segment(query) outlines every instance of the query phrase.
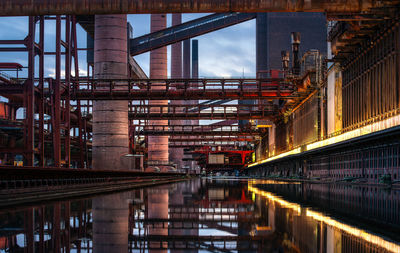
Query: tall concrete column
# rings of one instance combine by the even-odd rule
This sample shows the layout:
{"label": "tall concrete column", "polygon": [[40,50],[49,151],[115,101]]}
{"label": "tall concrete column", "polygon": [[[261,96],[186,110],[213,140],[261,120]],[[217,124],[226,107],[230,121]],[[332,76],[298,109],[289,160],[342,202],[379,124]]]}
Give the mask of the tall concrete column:
{"label": "tall concrete column", "polygon": [[[191,63],[192,61],[191,68],[191,78],[194,79],[198,79],[199,77],[199,61],[198,44],[198,40],[192,40],[192,54]],[[195,126],[199,125],[199,121],[198,119],[196,120],[191,120],[191,124]],[[197,162],[195,161],[191,161],[191,165],[192,169],[195,169],[197,166]],[[193,100],[190,102],[194,105],[198,105],[199,101],[197,100]],[[196,173],[200,173],[200,171],[196,171]]]}
{"label": "tall concrete column", "polygon": [[[183,43],[179,42],[171,45],[171,79],[178,79],[182,78],[182,44]],[[171,161],[176,164],[178,169],[182,169],[183,148],[173,148],[169,150],[169,152]],[[182,14],[178,13],[176,14],[172,14],[172,26],[181,24],[182,20]],[[184,121],[180,120],[170,120],[170,125],[183,125]],[[182,105],[184,101],[180,100],[171,100],[171,105]]]}
{"label": "tall concrete column", "polygon": [[[190,39],[188,39],[183,41],[183,78],[186,79],[190,79],[191,77],[191,44]],[[184,161],[182,165],[186,168],[191,168],[192,166],[192,162],[190,161]],[[192,125],[192,120],[183,120],[183,124],[186,125]],[[183,101],[183,104],[187,105],[191,105],[193,101],[189,100],[185,100],[187,101]],[[183,158],[192,158],[190,157],[192,156],[188,155]],[[190,136],[187,137],[190,138]]]}
{"label": "tall concrete column", "polygon": [[[191,73],[192,71],[191,78],[194,79],[198,79],[199,77],[199,61],[198,44],[198,40],[192,40],[192,56]],[[192,120],[192,125],[199,125],[199,120]],[[192,104],[196,105],[198,104],[198,100],[192,100]]]}
{"label": "tall concrete column", "polygon": [[[148,157],[149,163],[154,162],[158,162],[164,164],[168,163],[169,159],[168,144],[168,136],[148,136]],[[155,79],[163,79],[167,78],[167,48],[163,47],[150,52],[150,78]],[[162,29],[166,29],[166,14],[151,14],[151,32],[155,32]],[[168,120],[153,120],[148,123],[151,125],[168,125]],[[149,102],[150,105],[168,105],[168,100],[154,100]],[[165,89],[165,87],[157,86],[156,87],[152,87],[152,89]],[[159,112],[159,109],[154,109],[153,112]]]}
{"label": "tall concrete column", "polygon": [[[124,169],[121,163],[121,156],[129,152],[128,119],[128,101],[94,101],[93,106],[93,156],[92,163],[94,169]],[[95,15],[95,22],[94,59],[94,75],[96,79],[122,79],[127,78],[127,15]]]}

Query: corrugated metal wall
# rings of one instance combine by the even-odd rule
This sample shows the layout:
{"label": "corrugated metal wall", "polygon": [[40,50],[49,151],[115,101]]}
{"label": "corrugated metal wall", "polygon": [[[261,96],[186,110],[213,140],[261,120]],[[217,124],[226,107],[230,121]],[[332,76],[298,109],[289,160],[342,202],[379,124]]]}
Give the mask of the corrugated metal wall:
{"label": "corrugated metal wall", "polygon": [[343,67],[343,126],[345,130],[355,128],[361,125],[370,123],[374,120],[376,120],[391,116],[391,114],[397,114],[400,107],[399,94],[400,85],[399,80],[400,61],[399,54],[400,47],[399,30],[399,26],[394,26],[388,29],[383,35],[378,37],[373,40],[373,46],[369,45],[363,48],[348,64]]}
{"label": "corrugated metal wall", "polygon": [[294,147],[318,140],[320,125],[319,117],[320,111],[319,93],[317,92],[309,99],[305,103],[301,105],[299,109],[294,112],[292,116],[293,118],[293,145]]}

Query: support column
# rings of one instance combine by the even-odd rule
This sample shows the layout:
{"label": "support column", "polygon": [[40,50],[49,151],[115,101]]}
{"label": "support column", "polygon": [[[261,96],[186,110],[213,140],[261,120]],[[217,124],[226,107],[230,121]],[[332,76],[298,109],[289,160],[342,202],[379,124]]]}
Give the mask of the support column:
{"label": "support column", "polygon": [[[148,160],[149,164],[155,163],[162,164],[167,164],[169,160],[168,145],[168,136],[148,136]],[[158,49],[150,51],[150,79],[163,79],[167,78],[167,47],[163,47]],[[151,32],[155,32],[162,29],[166,29],[166,14],[151,14]],[[153,120],[149,121],[149,125],[168,125],[168,120]],[[154,101],[149,101],[149,105],[168,105],[168,100],[156,100]],[[150,87],[153,89],[165,89],[165,87],[160,86]],[[159,112],[160,109],[155,108],[151,112]]]}
{"label": "support column", "polygon": [[[190,79],[191,77],[191,50],[190,39],[188,39],[183,41],[183,78],[186,79]],[[184,125],[191,125],[191,120],[184,120]],[[186,105],[190,105],[191,103],[190,99],[189,101],[184,101],[185,106]]]}
{"label": "support column", "polygon": [[[191,78],[194,79],[198,79],[199,77],[199,63],[198,44],[198,40],[192,40],[192,70],[191,68],[192,73]],[[192,120],[192,125],[199,125],[199,120]],[[194,105],[198,105],[198,100],[193,100],[192,103]]]}
{"label": "support column", "polygon": [[25,156],[26,164],[23,165],[34,166],[34,110],[35,106],[34,87],[35,51],[34,43],[35,39],[35,26],[36,24],[35,19],[32,15],[29,19],[29,33],[27,42],[28,54],[28,77],[24,85],[25,86],[24,97],[24,106],[26,109],[26,115],[24,124],[25,126],[24,138],[25,148]]}
{"label": "support column", "polygon": [[[94,169],[124,169],[121,163],[121,156],[128,153],[129,149],[128,122],[128,101],[94,101],[93,108],[93,156],[92,163]],[[127,15],[95,15],[95,22],[94,61],[94,75],[96,79],[122,79],[127,78]]]}
{"label": "support column", "polygon": [[[179,42],[171,45],[171,79],[178,79],[182,78],[182,44],[183,43]],[[182,167],[183,152],[183,148],[171,148],[169,151],[170,159],[173,163],[177,164],[177,169],[181,169]],[[172,14],[172,26],[181,24],[182,20],[182,14],[178,13],[176,14]],[[183,125],[183,120],[170,120],[170,125]],[[184,101],[178,100],[172,100],[170,103],[173,105],[182,105]]]}
{"label": "support column", "polygon": [[[192,61],[191,68],[191,78],[194,79],[198,79],[199,77],[199,61],[198,44],[198,40],[192,40],[192,54],[191,63]],[[200,125],[199,124],[199,120],[198,119],[196,120],[191,120],[191,125],[196,126]],[[197,162],[195,161],[191,161],[191,168],[194,169],[197,167]],[[189,102],[193,105],[198,105],[199,103],[199,101],[197,100],[193,100]],[[200,173],[200,171],[196,171],[196,173]],[[198,88],[193,88],[196,89]]]}
{"label": "support column", "polygon": [[[190,79],[191,77],[191,44],[190,39],[188,39],[183,41],[183,78],[186,79]],[[186,168],[185,169],[193,167],[191,161],[184,161],[182,166]],[[183,125],[188,126],[192,125],[192,120],[183,120]],[[193,101],[189,100],[183,101],[184,106],[185,105],[191,105]],[[183,157],[187,159],[191,158],[190,154]],[[190,135],[188,138],[191,139]]]}

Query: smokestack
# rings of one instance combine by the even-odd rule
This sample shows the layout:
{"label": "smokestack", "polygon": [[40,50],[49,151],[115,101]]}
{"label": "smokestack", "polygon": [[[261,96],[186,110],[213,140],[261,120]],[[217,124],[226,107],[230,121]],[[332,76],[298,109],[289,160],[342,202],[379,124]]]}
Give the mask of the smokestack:
{"label": "smokestack", "polygon": [[282,68],[286,73],[289,69],[290,54],[289,51],[281,51],[282,67]]}
{"label": "smokestack", "polygon": [[199,71],[198,48],[198,40],[192,40],[192,77],[193,79],[197,79],[199,76]]}
{"label": "smokestack", "polygon": [[187,79],[191,78],[191,65],[190,61],[191,57],[190,55],[191,51],[190,39],[183,41],[183,78]]}
{"label": "smokestack", "polygon": [[299,32],[292,32],[291,35],[292,50],[293,56],[292,70],[294,75],[298,75],[300,74],[300,70],[299,53],[300,41],[301,41]]}
{"label": "smokestack", "polygon": [[[198,46],[198,40],[192,40],[192,79],[198,79],[199,77],[199,73]],[[192,119],[191,124],[195,126],[199,125],[199,120],[193,120]],[[196,168],[196,166],[197,162],[193,161],[191,163],[191,167],[192,169]],[[192,100],[192,104],[194,105],[198,105],[198,100]],[[193,88],[196,89],[196,88],[197,87]]]}
{"label": "smokestack", "polygon": [[[171,79],[182,79],[182,41],[171,45]],[[183,148],[169,148],[169,157],[171,161],[177,165],[177,170],[182,168],[184,153]],[[172,26],[178,25],[182,23],[182,14],[178,13],[174,13],[172,16]],[[169,123],[171,125],[183,125],[184,120],[170,120]],[[180,100],[171,100],[169,104],[176,105],[183,105],[184,101]]]}
{"label": "smokestack", "polygon": [[[162,164],[167,164],[169,160],[168,141],[168,136],[148,136],[148,160],[149,164],[153,163]],[[167,78],[167,47],[163,47],[150,51],[150,78],[157,79],[163,79]],[[151,32],[153,32],[167,28],[166,27],[166,14],[151,14]],[[149,101],[149,105],[168,105],[168,100],[153,100]],[[168,125],[168,120],[153,120],[149,121],[149,125]],[[155,86],[150,88],[153,89],[165,90],[167,88],[164,86]],[[160,113],[160,109],[153,108],[151,112]]]}

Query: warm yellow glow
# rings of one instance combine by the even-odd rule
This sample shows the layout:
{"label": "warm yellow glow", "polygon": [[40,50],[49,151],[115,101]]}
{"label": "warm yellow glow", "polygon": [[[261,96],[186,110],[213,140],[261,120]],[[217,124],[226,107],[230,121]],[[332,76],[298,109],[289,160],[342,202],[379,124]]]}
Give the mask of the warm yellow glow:
{"label": "warm yellow glow", "polygon": [[273,229],[269,226],[260,226],[256,225],[256,231],[270,231]]}
{"label": "warm yellow glow", "polygon": [[[395,126],[400,125],[400,115],[398,115],[387,119],[373,123],[369,125],[350,131],[344,133],[340,135],[336,136],[320,141],[315,142],[307,145],[304,151],[308,151],[330,145],[342,142],[348,140],[375,132],[387,129]],[[257,165],[275,160],[286,156],[300,153],[300,148],[297,148],[290,151],[283,153],[279,155],[270,157],[261,161],[253,163],[248,165],[248,167],[256,166]]]}
{"label": "warm yellow glow", "polygon": [[[373,244],[392,252],[400,253],[400,245],[386,240],[381,237],[372,234],[364,230],[359,229],[355,227],[348,225],[333,219],[319,212],[313,211],[309,208],[306,208],[306,216],[323,223],[334,228],[352,235],[365,241],[366,242]],[[291,209],[297,213],[298,215],[302,214],[302,209],[304,214],[304,209],[298,204],[289,202],[269,192],[253,187],[253,184],[257,183],[258,184],[273,183],[277,183],[275,181],[271,182],[270,180],[252,180],[248,182],[248,190],[251,192],[267,198],[269,200],[277,203],[283,207]]]}
{"label": "warm yellow glow", "polygon": [[301,213],[301,209],[300,205],[288,202],[280,197],[276,196],[273,194],[269,192],[264,191],[257,188],[253,187],[251,182],[249,182],[248,185],[248,190],[251,192],[267,198],[270,201],[276,202],[277,203],[282,206],[282,207],[291,209],[297,213],[298,214],[300,214]]}
{"label": "warm yellow glow", "polygon": [[373,123],[369,125],[353,130],[331,138],[313,143],[306,146],[306,150],[310,150],[318,148],[337,143],[365,135],[375,132],[390,128],[391,127],[396,126],[400,124],[400,115],[395,116],[382,121]]}
{"label": "warm yellow glow", "polygon": [[278,154],[280,155],[275,156],[262,160],[261,161],[250,164],[248,167],[251,167],[260,164],[272,161],[273,160],[274,160],[285,157],[286,156],[300,153],[301,148],[297,148],[290,151],[284,153]]}
{"label": "warm yellow glow", "polygon": [[258,125],[255,127],[260,128],[270,128],[273,126],[271,125]]}
{"label": "warm yellow glow", "polygon": [[360,238],[365,241],[383,248],[391,252],[400,252],[400,246],[392,242],[387,241],[380,237],[369,233],[365,231],[348,225],[335,220],[318,212],[312,211],[307,208],[306,213],[307,216],[319,221],[323,222],[328,225],[335,228],[343,231],[356,237]]}

